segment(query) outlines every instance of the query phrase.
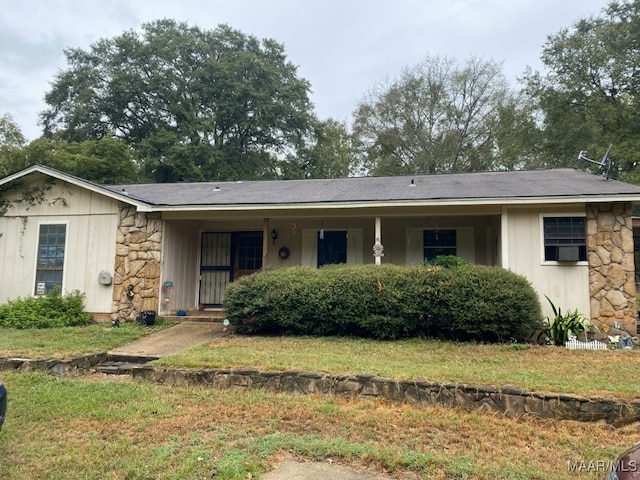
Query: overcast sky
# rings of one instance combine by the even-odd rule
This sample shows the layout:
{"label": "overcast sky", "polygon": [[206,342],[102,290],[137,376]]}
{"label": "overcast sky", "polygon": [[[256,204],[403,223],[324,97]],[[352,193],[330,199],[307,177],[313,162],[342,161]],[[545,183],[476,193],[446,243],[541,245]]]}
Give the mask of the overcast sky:
{"label": "overcast sky", "polygon": [[416,65],[428,55],[450,56],[462,62],[473,56],[502,62],[505,75],[514,81],[529,66],[540,70],[539,57],[546,39],[581,18],[600,14],[609,1],[603,0],[217,0],[0,0],[0,115],[11,114],[28,140],[39,137],[38,114],[45,109],[43,98],[56,72],[67,67],[63,51],[67,47],[89,48],[97,39],[114,37],[127,30],[137,30],[142,23],[168,17],[210,30],[223,23],[259,38],[272,38],[285,45],[287,58],[298,67],[299,76],[307,79],[312,85],[312,100],[321,119],[332,118],[349,122],[356,105],[373,85],[398,75],[403,67]]}

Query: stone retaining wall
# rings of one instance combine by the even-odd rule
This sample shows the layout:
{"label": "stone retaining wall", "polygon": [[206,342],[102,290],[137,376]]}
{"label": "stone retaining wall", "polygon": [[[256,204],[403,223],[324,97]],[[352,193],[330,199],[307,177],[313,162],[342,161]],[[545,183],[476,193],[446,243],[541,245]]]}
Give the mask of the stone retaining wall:
{"label": "stone retaining wall", "polygon": [[[143,365],[137,366],[126,364],[126,371],[132,378],[171,386],[200,386],[224,389],[263,389],[290,394],[316,394],[349,398],[380,399],[426,406],[456,407],[471,411],[493,412],[516,418],[528,415],[538,418],[602,423],[617,427],[640,421],[640,399],[626,402],[619,399],[525,391],[513,386],[496,387],[489,385],[478,386],[454,383],[441,383],[424,380],[397,380],[369,375],[331,375],[323,372],[275,371],[262,371],[250,368],[240,369],[173,369]],[[57,375],[79,375],[94,372],[97,365],[109,360],[109,355],[104,352],[62,359],[42,359],[36,360],[0,357],[0,370],[48,372]]]}
{"label": "stone retaining wall", "polygon": [[96,365],[107,360],[108,356],[107,352],[100,352],[91,354],[74,356],[64,359],[56,359],[52,358],[46,359],[31,359],[0,357],[0,371],[4,370],[25,372],[36,371],[51,373],[57,375],[81,375],[91,372]]}
{"label": "stone retaining wall", "polygon": [[339,376],[318,372],[307,372],[289,371],[284,372],[262,371],[255,369],[218,369],[196,370],[141,366],[131,369],[132,378],[173,386],[199,385],[217,388],[264,389],[291,394],[318,394],[352,398],[376,398],[421,405],[434,405],[500,413],[513,417],[528,415],[546,419],[594,422],[618,426],[640,421],[640,399],[628,402],[617,399],[586,397],[578,395],[540,392],[528,392],[512,386],[495,387],[450,383],[440,383],[423,380],[396,380],[369,375],[355,375]]}

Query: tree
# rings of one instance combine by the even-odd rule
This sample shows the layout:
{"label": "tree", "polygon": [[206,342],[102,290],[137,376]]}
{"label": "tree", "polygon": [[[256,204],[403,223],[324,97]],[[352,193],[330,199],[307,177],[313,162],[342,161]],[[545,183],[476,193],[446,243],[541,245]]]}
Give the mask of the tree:
{"label": "tree", "polygon": [[354,173],[356,163],[352,137],[344,123],[331,119],[317,123],[313,131],[313,135],[304,147],[300,148],[295,155],[290,155],[280,166],[282,177],[288,179],[321,178],[331,178],[346,177]]}
{"label": "tree", "polygon": [[116,136],[135,148],[142,162],[142,169],[149,178],[159,182],[272,177],[277,175],[277,159],[299,148],[313,121],[312,105],[308,98],[309,82],[297,77],[297,68],[286,59],[284,47],[271,39],[259,40],[222,24],[211,32],[169,20],[161,20],[143,25],[142,33],[130,31],[112,39],[103,39],[92,45],[89,51],[70,49],[65,51],[69,68],[57,75],[45,99],[50,108],[41,114],[46,135],[58,130],[64,140],[79,141]]}
{"label": "tree", "polygon": [[603,11],[601,16],[581,19],[547,39],[541,58],[548,72],[544,73],[528,71],[522,80],[532,108],[531,115],[538,119],[537,125],[541,132],[539,167],[584,167],[589,165],[577,160],[580,150],[588,150],[590,158],[600,159],[610,144],[613,144],[612,155],[621,176],[630,178],[634,175],[635,165],[640,159],[640,77],[637,67],[640,63],[640,0],[625,2],[612,2]]}
{"label": "tree", "polygon": [[25,139],[19,127],[10,114],[5,114],[0,117],[0,146],[15,147],[22,147],[25,143]]}
{"label": "tree", "polygon": [[16,171],[25,166],[23,157],[21,159],[20,151],[25,143],[25,139],[19,127],[10,114],[4,114],[0,119],[0,177],[5,176]]}
{"label": "tree", "polygon": [[450,58],[426,57],[424,61],[412,68],[406,68],[396,80],[375,86],[355,110],[354,133],[365,156],[364,170],[377,175],[474,171],[494,168],[496,132],[499,126],[499,112],[502,105],[508,100],[510,93],[500,65],[493,62],[472,58],[462,67]]}
{"label": "tree", "polygon": [[111,138],[104,138],[97,140],[89,140],[82,142],[69,142],[41,137],[35,140],[20,150],[20,157],[25,159],[26,165],[37,164],[45,165],[75,176],[101,184],[133,183],[138,179],[138,173],[132,149],[122,142]]}

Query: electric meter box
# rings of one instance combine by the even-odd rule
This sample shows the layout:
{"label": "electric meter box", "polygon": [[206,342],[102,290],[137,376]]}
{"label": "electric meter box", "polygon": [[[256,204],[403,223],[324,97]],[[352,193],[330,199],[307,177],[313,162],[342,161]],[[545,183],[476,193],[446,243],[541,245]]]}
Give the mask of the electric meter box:
{"label": "electric meter box", "polygon": [[109,272],[105,271],[101,271],[98,276],[98,283],[101,285],[110,285],[112,282],[112,276]]}

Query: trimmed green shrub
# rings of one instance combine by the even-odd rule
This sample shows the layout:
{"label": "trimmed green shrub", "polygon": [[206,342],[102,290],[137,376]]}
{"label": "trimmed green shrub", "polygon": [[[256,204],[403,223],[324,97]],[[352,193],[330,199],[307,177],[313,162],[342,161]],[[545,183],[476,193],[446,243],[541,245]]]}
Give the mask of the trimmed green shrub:
{"label": "trimmed green shrub", "polygon": [[491,341],[528,340],[541,323],[541,312],[537,295],[527,280],[511,272],[499,268],[457,263],[454,269],[436,266],[358,265],[331,265],[320,268],[296,267],[270,269],[239,279],[228,286],[225,295],[225,307],[229,320],[236,326],[239,333],[261,334],[333,335],[388,339],[424,336],[462,340]]}
{"label": "trimmed green shrub", "polygon": [[426,264],[430,265],[446,267],[456,267],[469,264],[468,261],[460,257],[453,255],[438,255],[433,260],[425,262]]}
{"label": "trimmed green shrub", "polygon": [[540,328],[542,316],[538,297],[530,283],[523,277],[502,268],[469,264],[453,269],[444,269],[449,279],[440,284],[438,305],[432,313],[426,334],[431,336],[464,340],[497,341],[522,340],[530,340],[534,331]]}
{"label": "trimmed green shrub", "polygon": [[63,295],[59,287],[51,290],[41,297],[27,297],[10,300],[4,304],[0,305],[0,327],[21,329],[44,328],[55,328],[60,327],[86,325],[92,322],[92,316],[83,310],[84,306],[84,294],[76,291]]}

